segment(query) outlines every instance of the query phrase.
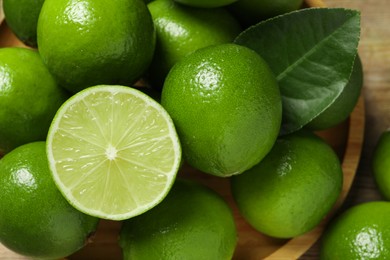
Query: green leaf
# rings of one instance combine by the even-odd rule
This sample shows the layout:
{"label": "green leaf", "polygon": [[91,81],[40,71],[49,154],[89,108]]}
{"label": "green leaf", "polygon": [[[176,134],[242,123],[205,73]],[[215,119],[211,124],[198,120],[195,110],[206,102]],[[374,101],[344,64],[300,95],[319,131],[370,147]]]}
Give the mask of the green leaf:
{"label": "green leaf", "polygon": [[353,10],[338,8],[309,8],[293,12],[270,19],[253,26],[244,31],[235,39],[235,43],[248,47],[254,50],[264,58],[276,76],[279,84],[283,102],[283,120],[281,134],[291,133],[301,128],[312,120],[336,100],[349,80],[357,50],[360,34],[360,12]]}

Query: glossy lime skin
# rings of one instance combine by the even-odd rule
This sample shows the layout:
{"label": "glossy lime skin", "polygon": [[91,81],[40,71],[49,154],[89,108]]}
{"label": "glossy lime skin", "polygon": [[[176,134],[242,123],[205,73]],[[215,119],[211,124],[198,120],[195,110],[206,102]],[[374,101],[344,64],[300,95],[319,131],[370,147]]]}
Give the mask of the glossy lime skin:
{"label": "glossy lime skin", "polygon": [[0,160],[0,184],[1,188],[0,207],[0,241],[3,245],[20,254],[34,258],[45,259],[56,259],[68,256],[84,246],[89,235],[95,231],[98,219],[86,215],[78,211],[68,204],[56,187],[51,177],[45,150],[45,142],[34,142],[18,147],[6,155]]}
{"label": "glossy lime skin", "polygon": [[2,48],[0,51],[0,153],[6,153],[18,146],[32,141],[45,140],[51,121],[60,105],[68,98],[68,94],[61,88],[56,83],[54,79],[43,63],[38,53],[33,50],[22,48]]}
{"label": "glossy lime skin", "polygon": [[213,8],[225,6],[237,1],[238,0],[173,0],[176,1],[178,3],[185,5],[191,6],[192,7],[209,8]]}
{"label": "glossy lime skin", "polygon": [[167,196],[159,205],[147,212],[134,218],[125,221],[120,234],[120,244],[123,250],[125,260],[132,259],[164,260],[177,259],[231,259],[237,242],[237,236],[236,229],[232,213],[229,207],[221,197],[211,190],[194,182],[186,181],[178,179]]}
{"label": "glossy lime skin", "polygon": [[293,11],[299,9],[304,1],[302,0],[239,0],[231,6],[230,10],[235,13],[238,19],[243,23],[247,25],[251,25],[261,21],[262,20]]}
{"label": "glossy lime skin", "polygon": [[319,224],[335,203],[342,189],[343,175],[339,160],[334,151],[320,138],[308,132],[300,132],[278,138],[270,153],[257,165],[240,175],[234,176],[231,182],[232,194],[243,217],[258,231],[273,237],[284,238],[291,238],[307,232]]}
{"label": "glossy lime skin", "polygon": [[359,204],[348,209],[339,216],[334,219],[324,232],[321,243],[320,259],[326,260],[363,259],[390,259],[390,224],[389,220],[390,210],[390,203],[382,201],[372,201]]}
{"label": "glossy lime skin", "polygon": [[209,9],[192,8],[178,4],[171,0],[156,0],[149,4],[148,7],[152,15],[154,23],[156,27],[157,39],[155,54],[150,70],[150,79],[157,88],[161,88],[166,76],[173,65],[190,53],[200,48],[212,45],[232,42],[241,31],[240,25],[232,15],[226,10],[221,8]]}
{"label": "glossy lime skin", "polygon": [[37,47],[37,23],[41,8],[45,0],[3,0],[3,9],[5,17],[7,24],[19,39],[27,45],[33,47]]}
{"label": "glossy lime skin", "polygon": [[268,153],[275,141],[279,132],[281,120],[281,99],[279,89],[273,74],[263,59],[253,51],[245,47],[232,44],[223,44],[204,48],[194,52],[175,65],[168,75],[163,88],[161,102],[171,116],[177,129],[182,145],[184,159],[192,166],[206,173],[224,177],[242,173],[256,164]]}
{"label": "glossy lime skin", "polygon": [[143,0],[119,0],[115,1],[95,0],[46,0],[42,8],[38,23],[38,40],[39,50],[44,62],[60,84],[72,92],[76,92],[87,87],[100,84],[109,84],[130,85],[142,75],[151,62],[155,46],[155,31],[151,16]]}
{"label": "glossy lime skin", "polygon": [[353,68],[351,76],[349,81],[341,93],[333,103],[325,110],[307,125],[306,124],[306,128],[313,130],[322,130],[333,127],[347,119],[353,110],[357,103],[358,99],[360,95],[363,84],[363,71],[361,61],[357,55]]}
{"label": "glossy lime skin", "polygon": [[378,188],[382,195],[385,199],[390,200],[390,131],[386,129],[381,135],[377,143],[373,154],[372,161],[372,168],[375,180]]}

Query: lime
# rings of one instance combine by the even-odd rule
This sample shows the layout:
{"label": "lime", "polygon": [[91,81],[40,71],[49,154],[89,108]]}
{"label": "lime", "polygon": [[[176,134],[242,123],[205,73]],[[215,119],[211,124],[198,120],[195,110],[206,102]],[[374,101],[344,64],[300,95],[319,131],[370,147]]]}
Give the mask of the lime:
{"label": "lime", "polygon": [[321,259],[341,259],[390,259],[390,224],[389,220],[390,210],[390,203],[381,201],[373,201],[356,205],[348,209],[330,223],[323,235],[321,243]]}
{"label": "lime", "polygon": [[139,216],[125,221],[120,234],[120,244],[123,250],[125,260],[130,259],[166,260],[177,259],[208,259],[212,260],[217,259],[231,259],[237,242],[237,237],[235,225],[231,210],[224,200],[216,193],[202,185],[197,183],[178,179],[173,186],[167,197],[158,205],[149,211]]}
{"label": "lime", "polygon": [[351,113],[356,105],[357,102],[360,95],[363,83],[363,74],[361,61],[358,55],[354,64],[352,73],[350,77],[349,81],[341,93],[333,103],[325,110],[307,125],[305,126],[312,130],[323,130],[335,126],[348,118]]}
{"label": "lime", "polygon": [[230,9],[237,17],[241,22],[245,24],[250,25],[254,24],[262,20],[293,11],[299,9],[304,1],[302,0],[238,0],[236,3],[232,4]]}
{"label": "lime", "polygon": [[181,150],[178,138],[172,121],[161,105],[145,94],[129,87],[119,86],[106,86],[102,85],[88,88],[76,94],[62,105],[58,111],[49,130],[47,141],[47,152],[50,166],[55,182],[67,200],[75,207],[81,211],[94,216],[107,219],[120,220],[129,218],[142,213],[156,205],[166,196],[176,176],[181,161]]}
{"label": "lime", "polygon": [[288,238],[297,236],[309,231],[317,225],[329,211],[336,201],[342,189],[343,175],[339,160],[332,148],[320,138],[308,132],[299,132],[278,138],[270,153],[258,164],[251,169],[238,176],[234,176],[231,181],[232,191],[233,196],[243,217],[257,230],[270,236],[282,238]]}
{"label": "lime", "polygon": [[188,54],[200,48],[212,45],[232,42],[237,35],[241,32],[240,26],[233,16],[226,10],[222,8],[206,9],[186,7],[176,3],[171,0],[156,0],[149,4],[148,7],[152,15],[154,23],[156,27],[157,38],[155,54],[151,65],[149,77],[151,81],[157,88],[161,88],[165,78],[172,66]]}
{"label": "lime", "polygon": [[30,142],[46,139],[46,135],[51,121],[60,105],[66,100],[68,96],[62,88],[58,87],[54,79],[44,65],[38,53],[32,50],[23,48],[1,48],[0,53],[0,154],[6,153],[20,145]]}
{"label": "lime", "polygon": [[173,0],[176,1],[178,3],[185,5],[191,6],[192,7],[211,8],[213,8],[225,6],[237,1],[238,0]]}
{"label": "lime", "polygon": [[171,116],[176,126],[182,144],[184,159],[192,166],[204,172],[219,176],[228,176],[241,173],[255,165],[268,153],[275,141],[279,132],[281,120],[281,98],[275,77],[263,59],[255,52],[245,47],[233,44],[223,44],[203,48],[190,54],[174,66],[168,75],[163,88],[161,102]]}
{"label": "lime", "polygon": [[27,45],[33,47],[37,47],[37,25],[38,19],[44,0],[3,0],[3,9],[5,17],[7,24],[19,39]]}
{"label": "lime", "polygon": [[70,255],[84,246],[88,238],[96,228],[98,219],[84,214],[73,208],[63,197],[52,180],[45,151],[45,142],[33,142],[19,147],[4,156],[0,161],[0,184],[1,188],[0,205],[0,241],[3,245],[20,254],[39,259],[57,259]]}
{"label": "lime", "polygon": [[381,135],[378,141],[374,150],[372,163],[372,167],[375,180],[378,188],[382,195],[388,200],[390,200],[390,156],[389,158],[390,152],[390,131],[386,129]]}
{"label": "lime", "polygon": [[39,51],[45,64],[60,84],[72,92],[76,92],[86,87],[101,84],[119,84],[130,85],[141,76],[148,67],[152,59],[155,45],[155,32],[152,18],[143,0],[118,0],[114,1],[98,0],[46,0],[42,8],[38,23],[38,39]]}

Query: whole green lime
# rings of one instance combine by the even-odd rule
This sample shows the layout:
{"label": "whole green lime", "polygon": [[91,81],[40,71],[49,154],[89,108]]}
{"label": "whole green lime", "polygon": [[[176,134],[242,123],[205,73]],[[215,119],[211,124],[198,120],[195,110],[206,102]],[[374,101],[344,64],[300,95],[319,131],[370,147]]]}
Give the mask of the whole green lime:
{"label": "whole green lime", "polygon": [[245,47],[233,44],[223,44],[203,48],[192,53],[176,64],[169,73],[163,87],[161,102],[173,119],[181,141],[184,158],[190,165],[204,172],[219,176],[228,176],[242,173],[256,164],[267,154],[273,145],[278,135],[281,121],[281,97],[275,77],[264,60],[255,52]]}
{"label": "whole green lime", "polygon": [[385,199],[390,200],[390,131],[386,129],[381,135],[375,147],[372,159],[372,168],[375,180],[378,188],[381,193]]}
{"label": "whole green lime", "polygon": [[57,86],[56,82],[43,63],[38,53],[32,50],[23,48],[1,48],[0,53],[0,153],[6,153],[20,145],[30,142],[46,139],[46,135],[52,119],[60,105],[67,99],[68,95],[64,90]]}
{"label": "whole green lime", "polygon": [[231,181],[232,194],[243,217],[257,230],[270,236],[282,238],[291,238],[307,232],[314,228],[330,210],[336,201],[342,189],[343,175],[339,160],[332,148],[320,138],[309,132],[299,132],[278,138],[270,153],[257,165],[240,175],[233,177]]}
{"label": "whole green lime", "polygon": [[353,68],[352,73],[350,77],[349,81],[341,93],[333,103],[306,126],[306,128],[313,130],[322,130],[333,127],[347,119],[353,110],[357,103],[358,99],[360,95],[363,84],[363,73],[361,61],[357,55]]}
{"label": "whole green lime", "polygon": [[120,234],[120,244],[123,250],[124,260],[133,259],[163,260],[180,259],[231,259],[233,255],[237,241],[236,229],[232,213],[229,207],[223,199],[217,194],[208,188],[197,183],[178,179],[167,196],[159,205],[145,213],[134,218],[125,221]]}
{"label": "whole green lime", "polygon": [[39,51],[45,64],[61,85],[74,93],[89,86],[103,84],[117,84],[130,85],[141,76],[148,67],[152,59],[155,45],[155,31],[151,16],[143,0],[118,0],[114,1],[96,0],[46,0],[42,8],[38,23],[38,43]]}
{"label": "whole green lime", "polygon": [[37,25],[38,19],[44,0],[3,0],[3,9],[5,17],[7,24],[19,39],[28,46],[35,47],[37,46]]}
{"label": "whole green lime", "polygon": [[348,209],[332,221],[325,231],[322,238],[320,256],[322,260],[366,259],[390,259],[390,224],[389,220],[390,210],[390,203],[381,201],[372,201],[359,204]]}
{"label": "whole green lime", "polygon": [[303,2],[303,0],[239,0],[230,6],[230,10],[235,13],[237,17],[241,22],[245,24],[250,25],[254,24],[262,20],[269,18],[286,13],[299,9]]}
{"label": "whole green lime", "polygon": [[58,259],[69,255],[83,247],[86,243],[88,238],[95,230],[98,219],[89,216],[81,213],[69,205],[58,190],[51,177],[45,150],[45,142],[35,142],[20,146],[4,156],[0,161],[0,184],[1,188],[0,205],[0,241],[3,245],[20,254],[34,258],[45,259]]}
{"label": "whole green lime", "polygon": [[161,88],[164,82],[166,76],[173,65],[190,53],[203,47],[219,44],[232,42],[237,35],[241,32],[240,26],[234,17],[226,10],[222,8],[207,9],[195,8],[180,5],[171,0],[156,0],[149,4],[148,7],[152,15],[154,23],[156,27],[157,38],[155,54],[151,65],[149,79],[156,88]]}
{"label": "whole green lime", "polygon": [[238,1],[236,0],[173,0],[181,4],[186,5],[193,7],[208,8],[213,8],[220,7],[232,4],[232,3]]}

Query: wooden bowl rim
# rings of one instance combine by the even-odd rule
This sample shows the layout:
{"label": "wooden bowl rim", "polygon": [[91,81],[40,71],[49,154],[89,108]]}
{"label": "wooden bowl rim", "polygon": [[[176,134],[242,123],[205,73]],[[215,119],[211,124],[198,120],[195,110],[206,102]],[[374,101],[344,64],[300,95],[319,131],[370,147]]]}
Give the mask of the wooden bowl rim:
{"label": "wooden bowl rim", "polygon": [[307,233],[289,240],[285,244],[265,258],[266,260],[287,259],[297,259],[301,256],[313,246],[321,236],[328,223],[340,208],[344,202],[351,188],[359,163],[361,155],[364,136],[365,114],[364,94],[359,97],[358,103],[349,117],[348,128],[348,135],[342,163],[342,167],[344,176],[342,191],[337,201],[332,209],[321,223],[314,229]]}
{"label": "wooden bowl rim", "polygon": [[[344,181],[341,195],[332,210],[322,222],[313,230],[303,235],[288,240],[285,244],[265,258],[269,260],[274,259],[297,259],[305,253],[320,237],[329,221],[339,209],[344,202],[352,185],[359,163],[361,154],[364,136],[365,116],[365,107],[363,94],[362,93],[355,108],[351,114],[348,121],[348,136],[346,141],[346,145],[342,163],[342,167],[344,175]],[[305,0],[304,2],[310,7],[326,7],[322,0]],[[0,0],[0,24],[4,21],[4,15],[2,9],[2,0]]]}
{"label": "wooden bowl rim", "polygon": [[[326,227],[327,224],[339,209],[344,202],[351,188],[359,163],[361,155],[364,137],[365,127],[365,107],[364,96],[362,92],[356,105],[349,118],[348,127],[348,135],[344,154],[342,164],[344,179],[342,191],[335,205],[323,221],[313,230],[303,235],[291,239],[282,246],[264,259],[270,260],[283,259],[297,259],[310,249],[310,247],[314,245],[320,237]],[[305,3],[310,7],[326,7],[322,0],[305,0]]]}

